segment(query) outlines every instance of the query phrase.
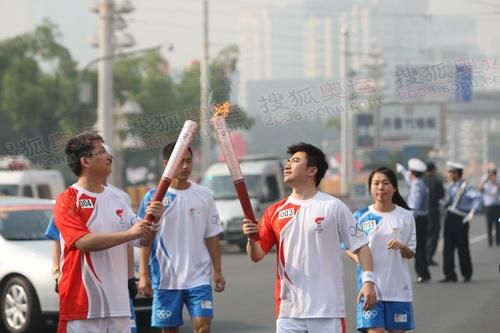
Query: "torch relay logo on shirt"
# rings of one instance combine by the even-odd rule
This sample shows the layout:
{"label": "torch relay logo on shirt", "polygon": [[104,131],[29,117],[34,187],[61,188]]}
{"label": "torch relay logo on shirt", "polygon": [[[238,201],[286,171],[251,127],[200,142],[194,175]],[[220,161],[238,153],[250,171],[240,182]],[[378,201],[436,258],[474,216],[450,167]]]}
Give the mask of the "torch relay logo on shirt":
{"label": "torch relay logo on shirt", "polygon": [[115,211],[116,215],[120,218],[120,223],[124,223],[123,215],[124,211],[123,209],[118,209]]}
{"label": "torch relay logo on shirt", "polygon": [[323,227],[322,223],[325,219],[325,217],[317,217],[314,221],[316,225],[316,230],[318,231],[322,231],[323,229]]}

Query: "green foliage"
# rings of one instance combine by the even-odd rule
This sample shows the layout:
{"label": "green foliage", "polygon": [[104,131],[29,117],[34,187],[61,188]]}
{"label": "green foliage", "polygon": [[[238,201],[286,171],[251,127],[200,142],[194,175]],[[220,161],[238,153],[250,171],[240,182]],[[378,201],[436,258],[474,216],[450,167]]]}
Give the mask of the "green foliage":
{"label": "green foliage", "polygon": [[[60,35],[55,25],[46,21],[32,33],[22,35],[0,42],[0,114],[1,120],[0,142],[7,143],[20,138],[29,139],[38,137],[43,139],[48,147],[48,137],[53,133],[61,131],[64,118],[72,111],[74,84],[74,80],[76,73],[75,64],[66,48],[58,42]],[[10,150],[3,144],[0,148],[0,154],[5,154]]]}
{"label": "green foliage", "polygon": [[[13,153],[22,153],[35,160],[46,158],[46,154],[52,154],[57,149],[61,154],[61,147],[54,147],[53,138],[55,134],[72,134],[95,125],[97,117],[97,61],[80,72],[68,49],[60,42],[61,34],[57,27],[48,20],[32,32],[14,37],[0,42],[0,154]],[[133,133],[144,138],[167,134],[170,138],[177,135],[185,119],[199,120],[200,90],[200,63],[193,63],[173,78],[168,71],[168,64],[159,51],[150,51],[133,55],[117,54],[113,60],[114,91],[115,105],[122,105],[127,100],[136,101],[143,109],[143,115],[127,116],[129,123],[143,125],[140,131]],[[210,64],[210,80],[212,103],[220,103],[230,99],[230,76],[235,70],[238,57],[238,48],[232,44],[221,51]],[[235,105],[228,121],[231,126],[249,128],[253,122],[247,118],[245,112]],[[92,101],[87,104],[78,101],[76,86],[86,82],[91,84]],[[28,152],[18,149],[21,141],[30,140],[37,137],[46,149],[32,149]],[[125,137],[128,133],[120,133],[121,137]],[[13,152],[13,147],[19,150]]]}

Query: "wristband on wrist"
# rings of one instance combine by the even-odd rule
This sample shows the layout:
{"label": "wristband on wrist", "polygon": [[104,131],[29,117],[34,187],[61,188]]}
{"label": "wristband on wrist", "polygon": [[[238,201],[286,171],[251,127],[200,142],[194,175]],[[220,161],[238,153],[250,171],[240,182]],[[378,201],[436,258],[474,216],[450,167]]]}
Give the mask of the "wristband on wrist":
{"label": "wristband on wrist", "polygon": [[374,274],[372,271],[366,271],[362,273],[362,283],[368,282],[375,283],[375,279]]}

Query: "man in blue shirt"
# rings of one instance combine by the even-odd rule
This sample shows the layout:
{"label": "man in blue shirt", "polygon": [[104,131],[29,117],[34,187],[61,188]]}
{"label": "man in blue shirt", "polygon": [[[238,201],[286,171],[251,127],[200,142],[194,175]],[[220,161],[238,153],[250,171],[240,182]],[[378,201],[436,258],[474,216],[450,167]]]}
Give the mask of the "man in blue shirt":
{"label": "man in blue shirt", "polygon": [[465,283],[471,280],[473,271],[469,246],[469,223],[473,218],[481,203],[481,195],[475,188],[462,178],[464,166],[459,163],[448,161],[447,166],[449,183],[445,199],[445,204],[447,208],[444,225],[444,241],[443,260],[444,258],[443,270],[445,277],[439,282],[457,282],[457,277],[454,266],[454,255],[455,249],[458,249],[460,268]]}
{"label": "man in blue shirt", "polygon": [[497,173],[496,169],[489,169],[488,172],[479,189],[482,193],[483,200],[487,225],[488,245],[491,247],[493,244],[493,239],[492,235],[493,227],[495,227],[496,246],[500,246],[500,223],[497,222],[500,216],[500,185],[497,180]]}
{"label": "man in blue shirt", "polygon": [[55,292],[58,293],[59,266],[59,260],[61,255],[60,240],[60,233],[55,224],[52,216],[45,232],[45,234],[49,239],[53,240],[52,245],[51,251],[52,265],[52,269],[53,277],[55,281]]}

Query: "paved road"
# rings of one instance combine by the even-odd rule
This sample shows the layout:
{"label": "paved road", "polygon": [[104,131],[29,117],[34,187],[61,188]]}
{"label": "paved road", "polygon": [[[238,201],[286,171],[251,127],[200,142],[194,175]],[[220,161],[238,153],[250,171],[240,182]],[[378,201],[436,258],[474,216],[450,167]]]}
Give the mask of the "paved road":
{"label": "paved road", "polygon": [[[500,248],[496,247],[489,248],[484,237],[485,223],[482,217],[477,217],[471,228],[471,249],[474,268],[474,275],[471,283],[463,283],[441,284],[436,281],[442,278],[441,267],[431,267],[432,279],[430,283],[414,286],[416,329],[412,332],[425,333],[454,333],[458,332],[499,333],[497,321],[500,311],[500,277],[499,273],[500,255]],[[251,263],[245,255],[238,253],[236,249],[226,248],[223,257],[223,266],[227,283],[227,290],[215,296],[216,316],[213,325],[213,333],[267,333],[274,332],[274,312],[273,289],[275,257],[273,253],[258,264]],[[346,278],[346,301],[348,313],[348,333],[355,332],[353,319],[355,313],[354,301],[355,297],[354,266],[346,260],[345,264]],[[188,319],[180,332],[193,332]],[[139,332],[144,333],[159,332],[153,329],[141,328]],[[436,259],[440,261],[442,253],[440,251]]]}
{"label": "paved road", "polygon": [[[499,273],[500,249],[496,247],[488,248],[484,237],[485,223],[482,216],[477,218],[471,228],[471,248],[474,271],[472,282],[468,283],[461,282],[449,284],[437,283],[442,277],[441,267],[431,267],[432,281],[425,284],[414,284],[416,329],[412,332],[425,333],[454,333],[458,332],[499,333],[497,321],[500,311],[500,277]],[[231,333],[235,332],[250,333],[269,333],[274,331],[274,305],[273,301],[274,253],[259,264],[251,264],[244,255],[227,250],[222,260],[227,281],[227,290],[215,298],[216,316],[213,325],[213,332]],[[348,312],[348,333],[355,332],[353,319],[355,314],[354,301],[355,297],[354,268],[351,263],[345,261],[346,279],[346,301]],[[187,322],[180,332],[192,332],[191,325]],[[152,330],[142,329],[141,332],[156,332]],[[441,251],[436,258],[441,262]]]}

